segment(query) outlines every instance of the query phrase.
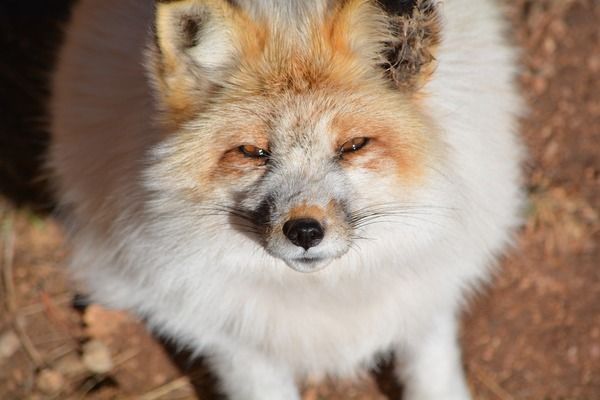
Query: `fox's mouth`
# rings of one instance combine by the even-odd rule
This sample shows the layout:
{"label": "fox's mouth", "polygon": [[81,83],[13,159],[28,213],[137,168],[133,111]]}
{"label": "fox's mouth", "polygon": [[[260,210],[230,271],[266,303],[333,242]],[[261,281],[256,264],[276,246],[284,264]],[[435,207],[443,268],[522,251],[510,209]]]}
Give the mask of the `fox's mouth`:
{"label": "fox's mouth", "polygon": [[289,267],[298,272],[305,273],[311,273],[319,271],[323,269],[331,262],[332,258],[316,257],[300,257],[298,258],[284,260]]}
{"label": "fox's mouth", "polygon": [[302,263],[312,263],[317,262],[323,259],[321,258],[315,258],[303,257],[296,260]]}

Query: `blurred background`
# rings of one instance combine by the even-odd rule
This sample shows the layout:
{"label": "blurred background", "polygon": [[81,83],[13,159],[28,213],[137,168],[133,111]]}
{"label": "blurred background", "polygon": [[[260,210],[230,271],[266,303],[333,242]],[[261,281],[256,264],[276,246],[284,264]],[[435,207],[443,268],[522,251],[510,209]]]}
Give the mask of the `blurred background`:
{"label": "blurred background", "polygon": [[[600,400],[600,0],[502,0],[511,26],[508,36],[522,48],[520,83],[531,110],[522,122],[522,133],[530,154],[524,169],[529,200],[527,219],[514,249],[506,256],[490,289],[474,298],[464,320],[462,338],[467,375],[476,399],[503,400],[531,399],[548,400]],[[0,399],[212,399],[213,378],[199,362],[190,362],[185,352],[175,352],[147,333],[140,322],[123,313],[87,303],[61,268],[68,253],[60,227],[52,217],[52,201],[42,166],[48,139],[46,131],[48,84],[61,34],[74,0],[0,0],[0,277]],[[394,396],[399,390],[390,383],[388,366],[383,366],[375,378],[368,376],[357,382],[306,383],[303,400],[384,400],[383,391]]]}

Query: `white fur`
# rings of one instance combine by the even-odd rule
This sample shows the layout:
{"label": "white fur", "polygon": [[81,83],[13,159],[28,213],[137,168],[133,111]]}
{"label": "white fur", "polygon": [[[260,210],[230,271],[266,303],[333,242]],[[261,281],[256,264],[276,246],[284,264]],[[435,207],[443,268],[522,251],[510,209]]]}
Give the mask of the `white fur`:
{"label": "white fur", "polygon": [[[57,188],[70,228],[73,250],[72,270],[98,301],[144,316],[152,328],[210,357],[232,399],[288,400],[298,398],[293,381],[308,375],[349,376],[374,363],[376,353],[394,349],[399,359],[399,377],[406,381],[408,400],[468,399],[456,339],[456,319],[466,293],[489,277],[489,265],[510,240],[510,235],[519,222],[519,162],[522,151],[514,134],[516,116],[523,107],[513,85],[514,51],[502,40],[502,21],[493,1],[446,0],[444,38],[437,54],[439,66],[426,88],[426,108],[443,135],[445,158],[443,172],[431,177],[428,186],[407,195],[407,204],[443,204],[437,211],[392,228],[384,225],[370,227],[364,233],[377,240],[364,242],[319,272],[301,275],[238,232],[220,228],[218,217],[198,225],[197,215],[186,213],[185,201],[148,199],[147,190],[161,187],[158,176],[169,171],[148,170],[145,159],[161,157],[171,150],[153,121],[156,111],[143,62],[153,8],[149,0],[81,0],[74,12],[54,80],[51,164],[57,180]],[[385,198],[390,186],[369,188],[357,202]],[[354,176],[356,184],[369,177]],[[185,187],[191,182],[175,182]]]}

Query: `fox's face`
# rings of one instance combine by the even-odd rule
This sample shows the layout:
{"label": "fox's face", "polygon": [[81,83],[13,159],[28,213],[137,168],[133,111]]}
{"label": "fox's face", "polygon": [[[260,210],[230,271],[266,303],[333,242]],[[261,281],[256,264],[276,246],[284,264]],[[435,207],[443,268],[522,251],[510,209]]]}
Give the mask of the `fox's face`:
{"label": "fox's face", "polygon": [[[224,0],[198,0],[160,3],[157,10],[156,47],[152,53],[152,72],[163,113],[162,121],[167,132],[148,177],[154,189],[183,201],[182,207],[194,209],[199,223],[232,228],[300,272],[315,271],[343,256],[361,240],[377,239],[370,224],[383,226],[390,234],[407,214],[418,214],[431,204],[423,204],[424,188],[431,187],[431,177],[443,156],[435,126],[421,108],[418,88],[430,72],[429,58],[416,68],[391,57],[399,57],[398,40],[398,25],[419,16],[430,32],[418,45],[435,44],[434,11],[426,1],[408,16],[390,14],[369,1],[332,2],[328,7],[307,7],[304,21],[287,21],[285,15],[265,15],[260,9],[242,8]],[[422,57],[431,57],[422,48]]]}

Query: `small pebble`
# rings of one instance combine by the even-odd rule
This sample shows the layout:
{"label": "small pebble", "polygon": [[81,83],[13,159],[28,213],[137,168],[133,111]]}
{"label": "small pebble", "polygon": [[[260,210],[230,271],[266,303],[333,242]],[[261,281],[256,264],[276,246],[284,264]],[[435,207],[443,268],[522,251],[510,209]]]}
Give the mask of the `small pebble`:
{"label": "small pebble", "polygon": [[12,331],[7,331],[0,336],[0,362],[9,358],[17,352],[21,346],[20,340],[16,334]]}
{"label": "small pebble", "polygon": [[109,349],[104,343],[96,340],[92,340],[84,344],[83,349],[83,354],[82,359],[84,364],[90,372],[97,374],[104,374],[109,372],[112,368],[113,364]]}
{"label": "small pebble", "polygon": [[45,394],[50,395],[54,395],[58,393],[63,389],[65,382],[64,376],[60,372],[50,369],[46,369],[41,371],[38,375],[36,379],[36,386],[39,390]]}

